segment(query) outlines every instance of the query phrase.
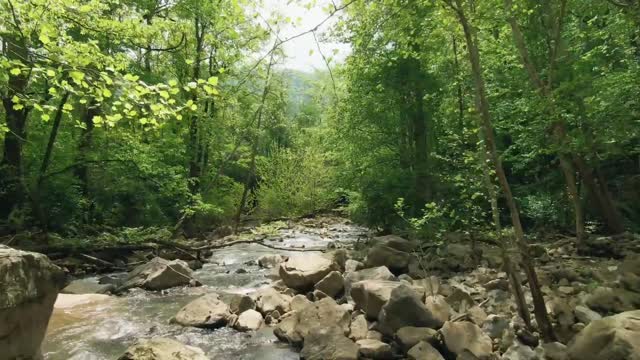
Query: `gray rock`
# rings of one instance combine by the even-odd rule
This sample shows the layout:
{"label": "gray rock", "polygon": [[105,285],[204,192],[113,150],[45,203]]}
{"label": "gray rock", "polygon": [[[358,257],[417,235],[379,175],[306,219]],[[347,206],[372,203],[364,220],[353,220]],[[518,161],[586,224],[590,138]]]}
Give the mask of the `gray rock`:
{"label": "gray rock", "polygon": [[383,305],[390,299],[392,290],[401,285],[402,283],[395,281],[371,280],[365,280],[352,284],[351,295],[355,303],[357,309],[361,309],[369,319],[378,319],[378,316]]}
{"label": "gray rock", "polygon": [[484,287],[487,291],[499,289],[499,290],[508,291],[510,285],[508,280],[504,279],[494,279],[484,284]]}
{"label": "gray rock", "polygon": [[407,352],[416,345],[421,342],[427,342],[431,344],[436,344],[437,331],[433,329],[424,327],[403,327],[398,330],[396,334],[396,338],[403,351]]}
{"label": "gray rock", "polygon": [[131,288],[138,287],[150,290],[162,290],[178,286],[195,285],[201,284],[195,280],[192,272],[187,263],[181,260],[176,260],[170,261],[157,257],[145,264],[138,266],[128,274],[123,285],[116,289],[117,293]]}
{"label": "gray rock", "polygon": [[177,359],[184,360],[207,360],[204,351],[196,347],[186,345],[174,340],[166,338],[153,338],[140,340],[135,344],[128,348],[124,354],[117,359],[120,360],[173,360]]}
{"label": "gray rock", "polygon": [[583,322],[586,326],[587,325],[591,322],[597,320],[601,320],[602,316],[596,312],[586,307],[579,305],[574,309],[575,318],[576,317],[582,324]]}
{"label": "gray rock", "polygon": [[332,328],[315,328],[311,330],[305,338],[304,345],[300,354],[301,359],[310,360],[358,360],[358,346],[344,335],[339,328]]}
{"label": "gray rock", "polygon": [[271,254],[267,255],[263,255],[259,258],[258,259],[258,265],[263,268],[273,268],[277,266],[281,263],[285,261],[285,258],[278,254]]}
{"label": "gray rock", "polygon": [[393,336],[398,329],[408,326],[438,328],[442,326],[443,322],[439,319],[435,317],[433,313],[429,311],[421,299],[412,288],[403,284],[392,290],[391,295],[389,300],[382,308],[379,315],[379,329],[384,335]]}
{"label": "gray rock", "polygon": [[429,343],[424,341],[421,341],[410,349],[407,354],[408,360],[445,360],[443,356]]}
{"label": "gray rock", "polygon": [[464,321],[458,322],[446,322],[440,331],[443,337],[445,345],[449,352],[456,355],[462,354],[465,349],[469,351],[478,358],[488,357],[492,351],[492,343],[491,338],[487,335],[476,325],[470,322]]}
{"label": "gray rock", "polygon": [[219,298],[228,305],[231,313],[236,314],[240,314],[248,310],[254,310],[256,307],[255,301],[251,297],[247,295],[231,293],[219,293]]}
{"label": "gray rock", "polygon": [[286,313],[290,311],[290,305],[292,297],[281,293],[273,288],[269,287],[260,290],[253,294],[252,294],[256,300],[255,301],[257,310],[265,316],[276,310],[282,314]]}
{"label": "gray rock", "polygon": [[234,328],[240,331],[254,331],[259,329],[262,325],[264,321],[262,315],[257,311],[249,309],[245,311],[240,314],[237,320],[234,325]]}
{"label": "gray rock", "polygon": [[53,264],[46,256],[39,253],[20,251],[0,244],[0,347],[1,351],[0,358],[7,359],[28,359],[40,357],[40,346],[45,334],[50,316],[59,290],[64,285],[64,275],[61,269]]}
{"label": "gray rock", "polygon": [[426,296],[425,303],[426,307],[429,311],[438,321],[441,327],[444,322],[448,321],[452,313],[451,307],[446,301],[444,297],[440,295],[433,296]]}
{"label": "gray rock", "polygon": [[509,328],[509,319],[508,319],[501,315],[491,314],[493,315],[489,315],[482,325],[482,330],[489,335],[490,338],[495,339],[499,339],[503,336],[503,332]]}
{"label": "gray rock", "polygon": [[370,267],[385,266],[393,272],[397,274],[406,273],[413,256],[412,251],[417,247],[415,243],[393,235],[385,236],[374,238],[374,244],[369,250],[366,261],[366,265]]}
{"label": "gray rock", "polygon": [[299,311],[301,310],[312,303],[306,296],[302,295],[296,295],[291,299],[290,306],[291,311]]}
{"label": "gray rock", "polygon": [[532,349],[531,347],[516,342],[511,346],[509,347],[502,357],[502,360],[544,360],[544,350],[541,348]]}
{"label": "gray rock", "polygon": [[66,294],[105,294],[109,293],[114,292],[116,287],[112,284],[100,284],[91,282],[84,280],[75,280],[70,282],[67,286],[60,291],[61,293]]}
{"label": "gray rock", "polygon": [[207,294],[196,299],[184,306],[175,316],[172,321],[181,325],[186,326],[205,328],[218,328],[227,325],[233,317],[228,304],[221,300],[218,294]]}
{"label": "gray rock", "polygon": [[364,264],[358,261],[350,259],[347,259],[345,263],[345,271],[346,273],[353,272],[360,270],[364,268]]}
{"label": "gray rock", "polygon": [[547,360],[567,360],[568,358],[567,348],[564,344],[557,342],[553,342],[551,343],[544,343],[541,345],[544,350],[545,354]]}
{"label": "gray rock", "polygon": [[339,328],[342,334],[345,335],[349,333],[350,317],[349,312],[339,305],[331,298],[325,298],[317,302],[313,303],[299,311],[293,312],[282,318],[281,321],[274,330],[274,334],[281,340],[294,344],[300,344],[313,329],[322,329],[329,326]]}
{"label": "gray rock", "polygon": [[350,332],[349,337],[355,341],[367,338],[368,328],[368,322],[363,314],[359,314],[354,317],[351,322],[350,327]]}
{"label": "gray rock", "polygon": [[338,295],[343,292],[344,288],[344,280],[341,274],[337,271],[333,271],[328,274],[321,280],[315,284],[315,288],[321,291],[325,294],[329,296],[334,298]]}
{"label": "gray rock", "polygon": [[640,294],[622,289],[615,289],[604,287],[598,287],[586,300],[586,305],[590,308],[602,314],[614,314],[633,310],[640,307]]}
{"label": "gray rock", "polygon": [[569,359],[574,360],[636,360],[640,359],[640,310],[635,310],[593,321],[583,330],[577,334],[569,345]]}
{"label": "gray rock", "polygon": [[359,353],[362,357],[367,359],[382,360],[389,360],[393,359],[393,355],[392,350],[390,345],[378,340],[370,339],[363,339],[361,340],[355,341],[359,348]]}
{"label": "gray rock", "polygon": [[293,256],[286,261],[280,264],[279,273],[280,277],[288,287],[301,291],[305,291],[313,288],[316,283],[324,278],[329,272],[340,270],[339,265],[327,257],[317,254],[308,253],[303,255]]}

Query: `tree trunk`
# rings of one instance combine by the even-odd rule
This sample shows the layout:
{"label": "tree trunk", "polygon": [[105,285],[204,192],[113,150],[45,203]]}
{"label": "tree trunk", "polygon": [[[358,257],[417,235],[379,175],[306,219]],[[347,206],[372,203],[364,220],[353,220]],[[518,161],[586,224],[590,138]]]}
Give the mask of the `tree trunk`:
{"label": "tree trunk", "polygon": [[[523,65],[528,75],[531,82],[536,90],[547,102],[550,116],[556,120],[552,123],[551,128],[554,142],[556,146],[561,170],[565,180],[567,194],[574,211],[577,244],[582,243],[586,234],[584,224],[584,214],[578,191],[575,171],[569,155],[565,154],[564,150],[567,138],[566,133],[566,125],[558,113],[552,93],[549,87],[551,84],[551,77],[547,86],[540,77],[539,73],[530,57],[523,34],[518,23],[512,13],[512,0],[504,0],[504,4],[507,12],[508,22],[512,30],[512,34]],[[561,26],[562,18],[560,18],[556,25],[553,48],[550,52],[549,67],[551,73],[555,66],[560,38]],[[563,10],[560,16],[564,15],[564,8],[566,1],[562,2]]]}
{"label": "tree trunk", "polygon": [[[187,152],[189,157],[189,188],[192,195],[199,194],[201,171],[200,152],[201,148],[199,144],[199,118],[198,114],[193,114],[190,119],[189,128],[189,135]],[[204,42],[204,27],[201,23],[199,15],[196,15],[194,22],[196,47],[192,80],[197,82],[200,77],[200,63]],[[192,102],[197,103],[197,95],[194,93],[192,97]]]}
{"label": "tree trunk", "polygon": [[[30,109],[26,106],[20,109],[14,109],[13,96],[21,97],[25,90],[28,83],[28,76],[23,72],[18,75],[9,74],[8,88],[6,94],[2,99],[3,106],[5,110],[7,126],[9,130],[5,135],[4,142],[3,158],[0,162],[0,218],[5,219],[16,209],[21,207],[26,198],[26,190],[24,185],[22,157],[22,146],[27,138],[26,126],[27,118]],[[28,57],[27,49],[23,38],[15,36],[6,35],[4,46],[7,59],[12,60],[25,61]]]}
{"label": "tree trunk", "polygon": [[454,10],[463,29],[468,50],[475,90],[476,108],[480,114],[481,124],[485,133],[487,149],[495,168],[499,183],[503,191],[510,213],[516,239],[522,258],[522,264],[528,279],[534,306],[534,312],[542,338],[546,341],[555,341],[556,338],[547,312],[545,303],[532,259],[529,254],[528,247],[525,239],[518,209],[500,159],[498,155],[493,130],[485,82],[482,72],[479,49],[475,40],[474,31],[468,21],[465,14],[460,0],[455,0],[455,5],[450,1],[444,1]]}
{"label": "tree trunk", "polygon": [[274,64],[275,51],[272,51],[271,53],[269,62],[267,66],[267,70],[265,84],[262,95],[260,104],[256,112],[256,117],[257,121],[256,126],[256,134],[253,140],[252,150],[251,154],[249,170],[245,180],[243,192],[238,207],[235,218],[234,232],[237,232],[242,214],[244,210],[248,195],[255,178],[256,164],[256,158],[259,146],[260,134],[259,134],[262,122],[263,115],[263,111],[270,86],[272,65]]}

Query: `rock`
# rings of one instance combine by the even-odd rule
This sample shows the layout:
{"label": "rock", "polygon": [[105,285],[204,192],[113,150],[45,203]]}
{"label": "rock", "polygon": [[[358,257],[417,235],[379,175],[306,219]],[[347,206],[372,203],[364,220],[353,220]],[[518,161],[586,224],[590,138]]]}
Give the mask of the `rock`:
{"label": "rock", "polygon": [[626,257],[622,263],[619,268],[619,272],[618,279],[621,285],[626,289],[633,292],[640,293],[640,254],[634,254]]}
{"label": "rock", "polygon": [[236,314],[240,314],[248,310],[253,310],[257,307],[254,301],[250,296],[241,294],[229,293],[219,293],[219,298],[228,305],[231,313]]}
{"label": "rock", "polygon": [[383,335],[379,332],[375,330],[369,330],[367,333],[366,339],[372,339],[382,341],[383,337]]}
{"label": "rock", "polygon": [[188,346],[172,339],[164,338],[141,339],[135,344],[127,349],[125,353],[117,359],[120,360],[173,360],[177,359],[184,360],[207,360],[204,351],[196,347]]}
{"label": "rock", "polygon": [[451,308],[443,296],[439,295],[433,296],[427,296],[425,300],[425,306],[433,316],[437,319],[441,326],[444,322],[448,321],[450,317],[452,312]]}
{"label": "rock", "polygon": [[579,305],[575,307],[574,312],[575,316],[580,322],[585,324],[586,325],[587,325],[591,322],[597,320],[601,320],[602,316],[596,312],[584,306]]}
{"label": "rock", "polygon": [[569,359],[574,360],[636,360],[640,359],[640,310],[635,310],[593,321],[583,330],[577,334],[569,345]]}
{"label": "rock", "polygon": [[388,360],[393,359],[393,355],[392,350],[390,345],[385,343],[378,340],[370,339],[363,339],[356,342],[359,348],[359,353],[362,357],[367,359],[382,360]]}
{"label": "rock", "polygon": [[282,314],[286,313],[290,311],[290,305],[292,297],[281,293],[273,288],[269,287],[260,290],[255,293],[254,294],[256,301],[256,306],[257,310],[261,312],[265,316],[276,310]]}
{"label": "rock", "polygon": [[378,237],[373,239],[374,245],[369,249],[366,260],[367,267],[385,266],[395,274],[407,273],[410,261],[413,257],[412,252],[416,247],[415,243],[394,235]]}
{"label": "rock", "polygon": [[103,284],[95,283],[83,280],[74,280],[61,290],[60,292],[64,294],[105,294],[109,293],[114,292],[116,287],[112,284]]}
{"label": "rock", "polygon": [[340,269],[339,265],[322,255],[309,253],[303,255],[293,256],[286,261],[280,264],[279,273],[280,277],[288,287],[301,291],[305,291],[311,289],[319,281],[332,271],[336,271]]}
{"label": "rock", "polygon": [[458,288],[454,288],[451,293],[446,299],[447,303],[456,311],[460,312],[464,312],[463,309],[467,309],[472,307],[475,303],[472,297],[466,292]]}
{"label": "rock", "polygon": [[425,341],[421,341],[410,349],[407,354],[407,358],[410,360],[445,360],[443,356],[429,343]]}
{"label": "rock", "polygon": [[306,307],[307,306],[312,303],[306,296],[302,295],[296,295],[291,299],[290,306],[291,311],[299,311]]}
{"label": "rock", "polygon": [[339,267],[340,272],[344,272],[345,271],[346,263],[348,256],[347,251],[344,249],[338,249],[333,251],[332,251],[325,254],[325,256],[329,258],[332,262],[338,265]]}
{"label": "rock", "polygon": [[226,325],[232,318],[232,314],[229,305],[222,301],[218,294],[207,294],[196,299],[184,306],[175,316],[172,321],[181,325],[204,328],[218,328]]}
{"label": "rock", "polygon": [[315,284],[315,288],[321,291],[325,294],[331,297],[335,297],[341,293],[344,289],[344,280],[341,274],[337,271],[333,271],[328,274],[321,280]]}
{"label": "rock", "polygon": [[604,287],[598,287],[585,301],[588,307],[602,314],[614,314],[633,310],[640,307],[640,294],[621,289],[615,289]]}
{"label": "rock", "polygon": [[281,255],[277,254],[271,254],[269,255],[263,255],[259,258],[258,259],[258,265],[263,268],[272,268],[277,266],[281,263],[285,261],[285,260]]}
{"label": "rock", "polygon": [[350,259],[347,259],[345,263],[345,272],[354,272],[360,270],[364,268],[364,264],[358,261]]}
{"label": "rock", "polygon": [[509,347],[502,357],[502,360],[541,360],[545,359],[544,354],[544,350],[541,348],[536,348],[535,350],[528,346],[516,342],[511,346]]}
{"label": "rock", "polygon": [[193,277],[193,273],[185,261],[179,260],[170,261],[157,257],[144,264],[139,266],[128,274],[123,285],[116,289],[117,293],[131,288],[138,287],[150,290],[162,290],[178,286],[195,285],[200,285]]}
{"label": "rock", "polygon": [[504,279],[494,279],[484,284],[484,287],[487,291],[499,289],[499,290],[508,291],[510,285],[508,280]]}
{"label": "rock", "polygon": [[350,330],[349,337],[355,341],[367,338],[368,328],[368,324],[366,319],[363,314],[359,314],[354,317],[351,322],[350,326]]}
{"label": "rock", "polygon": [[489,335],[490,338],[495,339],[500,339],[502,336],[504,331],[509,328],[509,320],[503,316],[499,315],[491,314],[487,318],[482,325],[482,330]]}
{"label": "rock", "polygon": [[64,274],[60,268],[56,266],[43,254],[21,251],[0,244],[0,350],[0,358],[7,359],[28,359],[40,357],[40,346],[45,334],[51,313],[59,290],[64,285]]}
{"label": "rock", "polygon": [[544,343],[541,345],[545,352],[546,360],[568,360],[567,348],[564,344],[557,342],[552,342],[550,343]]}
{"label": "rock", "polygon": [[398,330],[396,334],[396,338],[403,351],[407,352],[416,345],[421,342],[427,342],[431,344],[436,344],[437,331],[433,329],[424,327],[403,327]]}
{"label": "rock", "polygon": [[380,266],[378,267],[368,268],[353,272],[346,273],[344,278],[346,283],[352,284],[360,281],[369,280],[375,280],[396,281],[397,279],[386,266]]}
{"label": "rock", "polygon": [[247,270],[243,268],[240,268],[234,271],[236,272],[233,273],[240,274],[244,274],[249,272]]}
{"label": "rock", "polygon": [[351,295],[355,303],[357,309],[363,310],[367,318],[372,319],[378,319],[378,316],[383,305],[390,299],[392,290],[401,285],[401,283],[396,281],[370,280],[365,280],[352,284]]}
{"label": "rock", "polygon": [[381,308],[379,316],[379,329],[384,335],[391,336],[400,328],[408,326],[436,328],[440,328],[444,322],[434,316],[425,305],[413,289],[406,285],[403,284],[393,289],[389,301]]}
{"label": "rock", "polygon": [[313,360],[358,360],[358,346],[344,335],[339,328],[315,328],[305,337],[304,346],[300,354],[300,359]]}
{"label": "rock", "polygon": [[317,301],[330,296],[321,291],[316,289],[312,293],[312,299],[315,301]]}
{"label": "rock", "polygon": [[483,325],[488,316],[484,310],[480,307],[480,306],[476,305],[472,307],[467,311],[467,312],[469,316],[469,320],[476,324],[476,325],[481,326]]}
{"label": "rock", "polygon": [[462,353],[465,349],[470,351],[474,355],[479,358],[488,357],[492,351],[492,342],[490,337],[482,332],[478,326],[470,322],[464,321],[458,322],[446,322],[440,331],[443,337],[447,350],[453,354],[458,355]]}
{"label": "rock", "polygon": [[331,298],[325,298],[317,302],[311,304],[300,311],[293,312],[288,316],[283,318],[282,320],[274,330],[274,334],[281,340],[294,344],[300,344],[310,332],[312,330],[318,328],[324,328],[328,326],[337,327],[343,335],[349,334],[350,317],[349,312],[339,305]]}
{"label": "rock", "polygon": [[539,337],[525,328],[518,328],[516,331],[516,336],[519,341],[523,344],[525,345],[533,348],[538,347],[539,343]]}
{"label": "rock", "polygon": [[237,320],[234,325],[234,328],[240,331],[258,330],[262,325],[264,321],[262,315],[257,311],[249,309],[245,311],[240,314]]}

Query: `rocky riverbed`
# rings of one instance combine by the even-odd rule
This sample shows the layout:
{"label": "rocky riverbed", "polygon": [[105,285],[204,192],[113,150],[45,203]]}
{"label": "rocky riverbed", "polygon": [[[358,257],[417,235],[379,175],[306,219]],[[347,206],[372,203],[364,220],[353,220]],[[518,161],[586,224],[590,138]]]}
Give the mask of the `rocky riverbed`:
{"label": "rocky riverbed", "polygon": [[[640,355],[640,267],[639,237],[627,234],[618,238],[594,237],[577,249],[570,239],[561,238],[530,246],[530,252],[535,256],[542,288],[558,342],[541,343],[535,324],[529,330],[518,315],[506,273],[502,269],[498,248],[482,242],[473,249],[466,238],[452,235],[438,251],[394,235],[374,237],[370,231],[339,218],[325,217],[289,223],[268,235],[258,234],[263,243],[241,243],[215,250],[202,268],[193,271],[185,261],[155,258],[130,272],[75,280],[65,289],[56,302],[43,345],[45,359],[149,359],[145,354],[154,353],[153,359],[173,359],[179,354],[185,359],[383,359],[636,360]],[[531,304],[527,283],[523,282],[527,302]],[[119,296],[87,293],[115,291]],[[238,240],[228,237],[215,243]]]}

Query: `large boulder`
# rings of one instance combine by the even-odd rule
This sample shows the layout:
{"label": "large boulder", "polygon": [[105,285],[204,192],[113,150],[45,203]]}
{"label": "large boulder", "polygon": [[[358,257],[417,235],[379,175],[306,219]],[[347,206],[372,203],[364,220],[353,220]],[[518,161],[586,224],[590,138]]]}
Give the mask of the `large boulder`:
{"label": "large boulder", "polygon": [[36,253],[16,250],[0,244],[0,347],[1,351],[0,358],[7,359],[28,359],[40,357],[40,346],[45,334],[49,320],[58,292],[64,283],[64,275],[61,269],[56,266],[44,255]]}
{"label": "large boulder", "polygon": [[344,288],[344,280],[340,272],[336,271],[332,271],[321,280],[315,284],[315,288],[321,291],[325,294],[329,296],[334,298],[338,295],[343,292]]}
{"label": "large boulder", "polygon": [[203,328],[218,328],[227,325],[229,321],[233,319],[233,315],[228,304],[223,301],[218,294],[207,294],[196,299],[184,306],[175,316],[172,321],[181,325]]}
{"label": "large boulder", "polygon": [[350,326],[350,332],[349,337],[355,341],[367,338],[368,330],[368,322],[363,314],[359,314],[352,318]]}
{"label": "large boulder", "polygon": [[492,349],[492,339],[487,335],[476,325],[471,322],[465,321],[459,322],[446,322],[440,331],[442,335],[447,350],[455,356],[461,355],[466,351],[470,352],[478,358],[485,358],[491,355]]}
{"label": "large boulder", "polygon": [[326,328],[314,328],[308,333],[304,341],[304,346],[301,351],[300,358],[307,360],[358,360],[358,346],[344,335],[339,327],[328,327]]}
{"label": "large boulder", "polygon": [[161,290],[179,286],[192,285],[199,285],[200,283],[194,279],[192,271],[186,262],[179,260],[168,261],[162,258],[156,257],[145,264],[138,266],[128,274],[123,284],[115,291],[120,292],[131,288],[138,287],[150,290]]}
{"label": "large boulder", "polygon": [[425,306],[434,317],[439,321],[440,325],[444,324],[444,322],[448,321],[452,313],[452,309],[443,296],[439,295],[431,295],[425,297]]}
{"label": "large boulder", "polygon": [[406,273],[411,262],[414,257],[412,253],[418,244],[394,235],[386,235],[388,236],[377,237],[372,240],[374,244],[369,250],[366,260],[367,267],[387,266],[394,274]]}
{"label": "large boulder", "polygon": [[380,267],[369,268],[351,272],[346,272],[344,275],[344,280],[345,292],[347,296],[351,296],[350,291],[353,284],[360,281],[369,280],[398,281],[395,275],[385,266],[378,266]]}
{"label": "large boulder", "polygon": [[293,256],[286,261],[280,264],[279,270],[279,274],[281,278],[288,287],[301,291],[311,290],[315,284],[331,272],[340,270],[340,266],[330,259],[319,254],[305,254],[303,255]]}
{"label": "large boulder", "polygon": [[391,291],[403,283],[396,281],[372,280],[364,280],[353,284],[351,290],[351,296],[355,302],[356,308],[361,309],[369,319],[378,319],[378,316],[384,304],[388,302],[391,296]]}
{"label": "large boulder", "polygon": [[419,295],[409,286],[402,284],[391,291],[391,295],[389,300],[382,308],[378,317],[379,321],[378,327],[381,332],[388,336],[393,336],[398,329],[408,326],[435,328],[440,328],[443,324],[442,320],[437,318],[425,305]]}
{"label": "large boulder", "polygon": [[166,338],[154,338],[150,339],[140,340],[135,344],[128,348],[124,354],[117,359],[120,360],[173,360],[177,359],[184,360],[207,360],[208,358],[200,348],[186,345],[174,340]]}
{"label": "large boulder", "polygon": [[576,335],[569,346],[569,358],[572,360],[636,360],[640,359],[640,310],[635,310],[593,321],[584,329]]}
{"label": "large boulder", "polygon": [[343,335],[348,335],[350,328],[350,314],[345,308],[339,305],[331,298],[328,297],[311,304],[299,311],[291,312],[282,318],[280,322],[274,330],[274,334],[282,341],[288,342],[297,345],[301,344],[309,333],[314,329],[323,329],[327,327],[337,327]]}

